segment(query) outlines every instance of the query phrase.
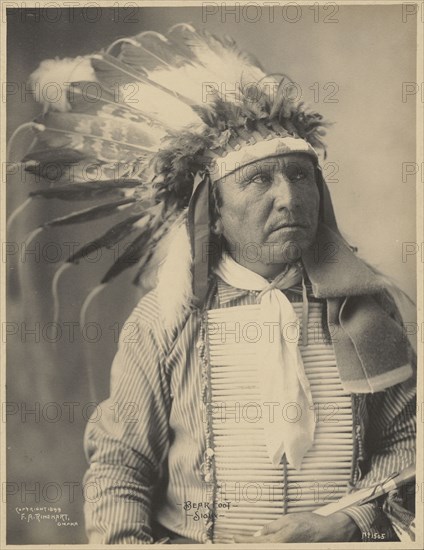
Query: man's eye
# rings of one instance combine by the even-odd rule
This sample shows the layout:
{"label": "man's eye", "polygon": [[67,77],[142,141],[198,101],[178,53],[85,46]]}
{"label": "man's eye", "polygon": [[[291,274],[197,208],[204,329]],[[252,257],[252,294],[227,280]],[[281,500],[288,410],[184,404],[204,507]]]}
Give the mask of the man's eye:
{"label": "man's eye", "polygon": [[307,175],[306,171],[301,168],[301,167],[294,165],[292,166],[288,166],[285,171],[286,176],[290,181],[294,182],[299,181],[304,179]]}
{"label": "man's eye", "polygon": [[269,183],[271,178],[268,175],[264,174],[257,174],[249,180],[249,183],[264,184],[265,184]]}

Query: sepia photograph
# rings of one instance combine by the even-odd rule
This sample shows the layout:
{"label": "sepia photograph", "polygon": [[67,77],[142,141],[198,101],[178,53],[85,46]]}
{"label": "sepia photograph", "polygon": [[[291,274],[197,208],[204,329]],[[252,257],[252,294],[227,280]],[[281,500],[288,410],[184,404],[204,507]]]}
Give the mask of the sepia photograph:
{"label": "sepia photograph", "polygon": [[279,548],[291,543],[326,545],[380,543],[381,548],[423,548],[423,262],[423,32],[423,2],[374,2],[58,1],[2,3],[1,358],[1,548],[87,547],[180,544],[246,548],[248,544]]}

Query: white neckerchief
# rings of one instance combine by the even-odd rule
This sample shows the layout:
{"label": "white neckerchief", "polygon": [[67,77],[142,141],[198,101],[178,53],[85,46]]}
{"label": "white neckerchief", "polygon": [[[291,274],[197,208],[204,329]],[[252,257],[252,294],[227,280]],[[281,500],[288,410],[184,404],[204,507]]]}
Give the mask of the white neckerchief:
{"label": "white neckerchief", "polygon": [[[276,337],[276,331],[272,330],[273,337],[261,338],[259,355],[261,363],[261,396],[267,412],[264,426],[266,443],[269,455],[274,465],[278,465],[285,453],[289,463],[299,470],[304,456],[313,444],[315,427],[315,416],[309,383],[306,377],[298,343],[300,325],[299,320],[289,300],[279,289],[288,288],[301,281],[301,275],[297,266],[291,266],[284,276],[279,276],[271,283],[261,276],[235,262],[229,254],[224,254],[214,272],[228,284],[236,288],[261,291],[258,297],[260,305],[260,321],[263,326],[280,327],[280,338]],[[273,418],[269,416],[269,411],[274,411]],[[308,331],[306,325],[302,331]]]}

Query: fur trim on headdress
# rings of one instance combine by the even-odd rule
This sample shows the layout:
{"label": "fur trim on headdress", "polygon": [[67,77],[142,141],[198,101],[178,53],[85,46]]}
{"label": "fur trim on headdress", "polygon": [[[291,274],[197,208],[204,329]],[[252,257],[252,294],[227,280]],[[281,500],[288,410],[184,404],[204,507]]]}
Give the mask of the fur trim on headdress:
{"label": "fur trim on headdress", "polygon": [[[50,109],[63,112],[71,110],[71,105],[68,99],[68,93],[70,82],[84,81],[91,82],[96,80],[95,74],[89,58],[78,57],[74,59],[67,58],[60,60],[58,58],[45,60],[41,62],[40,66],[31,74],[30,80],[33,87],[36,100],[43,102],[45,113]],[[45,91],[48,86],[53,86],[51,99]],[[57,93],[57,87],[59,87],[59,93]]]}

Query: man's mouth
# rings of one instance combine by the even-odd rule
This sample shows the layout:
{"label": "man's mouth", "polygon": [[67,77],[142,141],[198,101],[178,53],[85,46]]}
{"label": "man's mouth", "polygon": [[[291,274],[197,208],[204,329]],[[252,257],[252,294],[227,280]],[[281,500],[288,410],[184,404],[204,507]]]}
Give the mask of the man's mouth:
{"label": "man's mouth", "polygon": [[304,229],[305,227],[305,225],[298,223],[282,223],[272,229],[272,233],[273,232],[285,229],[288,230],[293,229],[291,230],[298,229]]}

